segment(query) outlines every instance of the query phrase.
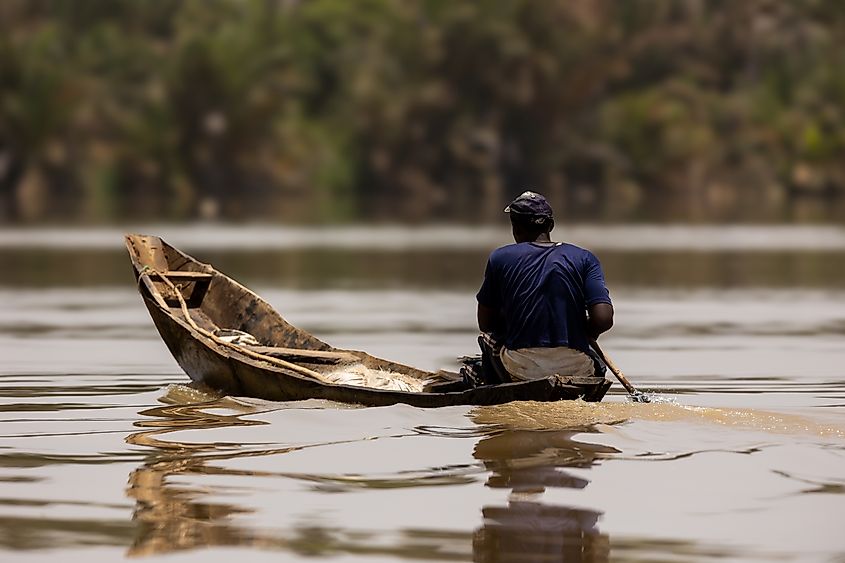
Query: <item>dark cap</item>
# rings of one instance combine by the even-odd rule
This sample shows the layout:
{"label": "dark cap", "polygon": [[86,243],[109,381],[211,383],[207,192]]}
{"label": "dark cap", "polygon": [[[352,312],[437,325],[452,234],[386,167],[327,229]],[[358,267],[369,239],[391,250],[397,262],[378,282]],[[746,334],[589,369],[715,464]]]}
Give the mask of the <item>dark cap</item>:
{"label": "dark cap", "polygon": [[511,213],[521,215],[536,217],[553,217],[553,212],[551,207],[545,197],[535,192],[529,191],[525,191],[510,203],[504,210],[505,213]]}

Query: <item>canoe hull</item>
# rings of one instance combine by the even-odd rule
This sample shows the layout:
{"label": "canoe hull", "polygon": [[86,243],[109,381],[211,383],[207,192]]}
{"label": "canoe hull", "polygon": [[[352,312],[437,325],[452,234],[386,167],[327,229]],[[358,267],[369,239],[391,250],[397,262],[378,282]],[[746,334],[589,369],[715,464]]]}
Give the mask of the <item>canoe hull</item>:
{"label": "canoe hull", "polygon": [[[439,407],[457,405],[489,405],[517,401],[551,401],[581,399],[588,401],[600,401],[612,383],[602,378],[573,378],[558,376],[532,381],[486,386],[451,392],[404,392],[325,383],[277,365],[239,353],[208,338],[184,319],[178,307],[168,306],[157,293],[156,288],[143,273],[143,265],[133,256],[133,263],[136,279],[142,278],[138,287],[155,326],[174,358],[192,381],[234,396],[247,396],[276,401],[318,399],[371,406],[381,406],[403,403],[419,407]],[[407,373],[426,374],[411,367],[379,359],[360,352],[354,352],[374,367]],[[281,322],[295,332],[283,343],[298,342],[320,349],[332,348],[307,333]],[[235,289],[243,290],[253,297],[260,307],[270,307],[243,287],[236,284]],[[231,281],[214,270],[221,282]],[[274,310],[269,316],[281,319]]]}

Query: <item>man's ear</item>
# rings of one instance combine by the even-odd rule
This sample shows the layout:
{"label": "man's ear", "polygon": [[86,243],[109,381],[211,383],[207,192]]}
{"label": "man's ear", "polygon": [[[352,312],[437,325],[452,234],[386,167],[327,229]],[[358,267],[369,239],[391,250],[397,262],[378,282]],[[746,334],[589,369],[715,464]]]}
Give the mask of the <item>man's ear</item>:
{"label": "man's ear", "polygon": [[546,231],[550,233],[553,229],[554,229],[555,225],[554,219],[552,218],[548,218],[547,223],[547,228],[549,229]]}

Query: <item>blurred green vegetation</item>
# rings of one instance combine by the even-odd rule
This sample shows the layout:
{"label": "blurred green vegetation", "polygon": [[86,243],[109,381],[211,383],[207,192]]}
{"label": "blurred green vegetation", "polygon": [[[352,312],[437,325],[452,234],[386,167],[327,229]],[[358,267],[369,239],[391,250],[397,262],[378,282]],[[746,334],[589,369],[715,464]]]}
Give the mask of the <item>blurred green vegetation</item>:
{"label": "blurred green vegetation", "polygon": [[6,222],[152,220],[220,217],[304,222],[364,220],[481,222],[500,219],[503,204],[527,187],[546,193],[563,217],[589,220],[766,221],[845,219],[845,3],[833,0],[593,0],[589,2],[517,0],[306,0],[4,0],[0,5],[0,215]]}

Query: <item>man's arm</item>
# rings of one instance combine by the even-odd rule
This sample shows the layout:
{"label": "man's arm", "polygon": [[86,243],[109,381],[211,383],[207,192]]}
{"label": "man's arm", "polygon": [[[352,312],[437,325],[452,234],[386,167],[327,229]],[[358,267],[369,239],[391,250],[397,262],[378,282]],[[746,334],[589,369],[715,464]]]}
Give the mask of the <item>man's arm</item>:
{"label": "man's arm", "polygon": [[480,332],[492,333],[496,330],[499,318],[498,310],[488,306],[479,303],[477,309],[477,319]]}
{"label": "man's arm", "polygon": [[610,303],[600,302],[589,306],[588,311],[588,335],[591,340],[597,340],[600,335],[610,329],[613,325],[614,308]]}

